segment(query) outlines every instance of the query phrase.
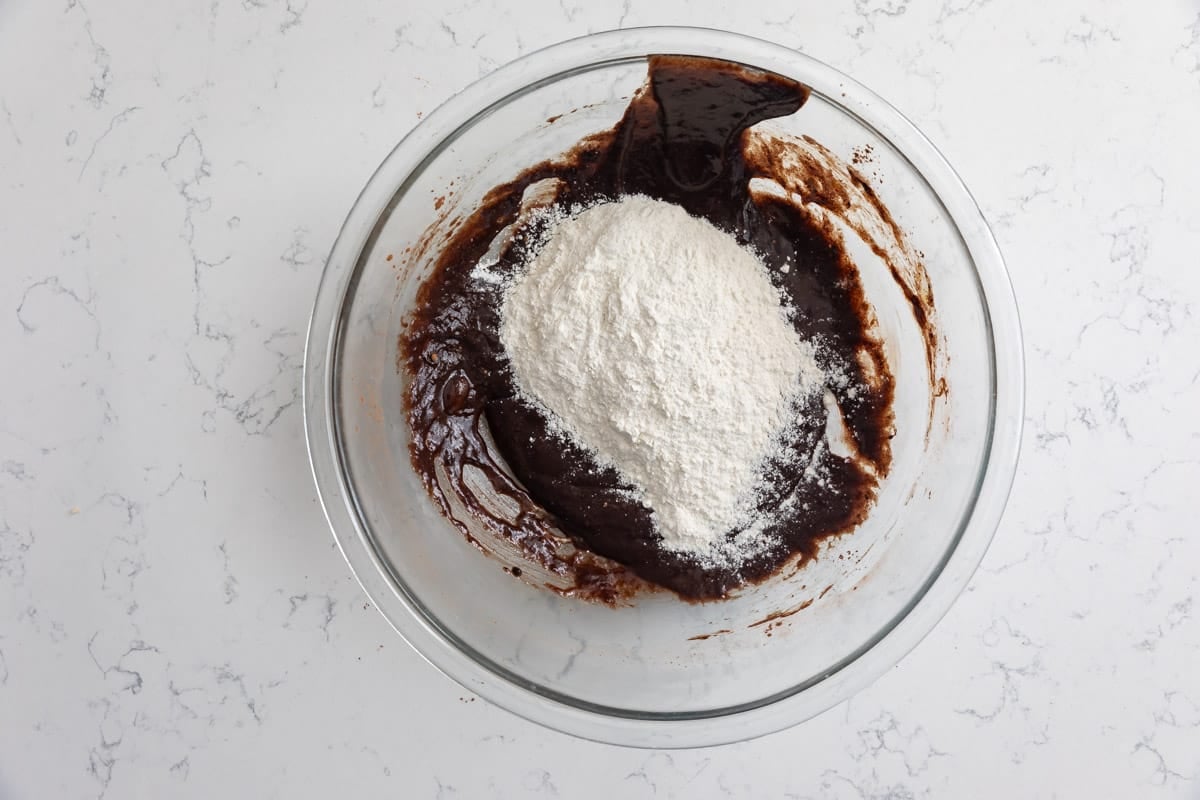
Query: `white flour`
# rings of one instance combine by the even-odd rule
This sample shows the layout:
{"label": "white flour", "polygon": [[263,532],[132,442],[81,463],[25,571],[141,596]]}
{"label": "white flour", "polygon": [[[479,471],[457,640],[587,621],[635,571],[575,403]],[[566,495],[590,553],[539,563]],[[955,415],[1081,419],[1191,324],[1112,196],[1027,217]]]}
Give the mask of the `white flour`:
{"label": "white flour", "polygon": [[[544,408],[560,432],[594,453],[599,463],[616,468],[651,511],[664,548],[706,560],[729,560],[724,533],[749,522],[762,462],[778,444],[796,395],[821,391],[824,381],[809,344],[799,339],[762,263],[729,235],[672,204],[636,196],[593,207],[559,220],[523,272],[504,290],[501,333],[518,384],[528,400]],[[743,535],[737,545],[742,552],[752,548]]]}

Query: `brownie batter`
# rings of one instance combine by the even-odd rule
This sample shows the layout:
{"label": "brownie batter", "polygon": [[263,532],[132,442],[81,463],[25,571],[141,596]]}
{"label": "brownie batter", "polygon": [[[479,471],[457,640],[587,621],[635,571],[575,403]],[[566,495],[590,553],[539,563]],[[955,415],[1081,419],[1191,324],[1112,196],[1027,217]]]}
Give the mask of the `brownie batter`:
{"label": "brownie batter", "polygon": [[[694,600],[719,599],[743,584],[763,580],[789,562],[814,556],[822,539],[851,530],[864,519],[890,466],[894,384],[856,268],[844,250],[841,234],[828,216],[751,187],[752,178],[772,178],[775,158],[743,146],[746,128],[769,118],[790,115],[804,106],[810,92],[802,84],[726,62],[688,57],[652,56],[648,79],[615,129],[585,139],[569,153],[531,168],[511,182],[495,188],[446,245],[418,297],[417,310],[400,338],[400,364],[411,376],[406,401],[412,432],[411,459],[429,492],[450,519],[468,533],[454,509],[463,508],[531,560],[572,582],[571,593],[608,602],[627,596],[645,581]],[[738,567],[714,567],[660,548],[649,510],[631,498],[615,471],[601,468],[585,451],[551,434],[542,414],[519,399],[499,336],[501,289],[472,279],[471,271],[507,227],[513,235],[501,249],[493,273],[513,274],[527,258],[545,223],[520,211],[527,188],[553,186],[553,202],[571,208],[635,193],[674,203],[717,226],[760,255],[787,305],[796,310],[791,319],[801,339],[817,343],[818,360],[842,414],[853,457],[829,455],[825,444],[826,412],[820,396],[798,402],[782,456],[765,465],[760,512],[770,549]],[[501,514],[477,492],[479,476],[518,513]],[[804,201],[834,210],[841,199],[817,194]],[[821,480],[804,470],[823,447]]]}

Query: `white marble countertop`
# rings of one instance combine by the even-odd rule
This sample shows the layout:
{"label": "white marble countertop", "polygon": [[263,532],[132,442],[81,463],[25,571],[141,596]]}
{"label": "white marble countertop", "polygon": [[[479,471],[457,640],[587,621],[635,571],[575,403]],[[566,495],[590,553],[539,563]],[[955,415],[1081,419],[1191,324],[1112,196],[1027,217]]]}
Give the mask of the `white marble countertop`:
{"label": "white marble countertop", "polygon": [[[0,337],[5,382],[0,398],[0,798],[378,797],[1200,798],[1200,528],[1194,508],[1200,480],[1200,155],[1200,9],[1194,1],[858,0],[852,4],[664,0],[429,3],[309,0],[11,0],[0,5]],[[672,22],[727,27],[793,45],[861,79],[913,118],[957,166],[988,216],[1009,262],[1025,326],[1029,386],[1024,455],[1007,514],[981,570],[949,615],[904,662],[854,699],[791,731],[720,749],[655,753],[595,745],[541,729],[473,697],[422,661],[367,602],[329,536],[307,466],[299,399],[304,329],[324,257],[360,186],[400,136],[451,93],[516,55],[569,36],[610,27]]]}

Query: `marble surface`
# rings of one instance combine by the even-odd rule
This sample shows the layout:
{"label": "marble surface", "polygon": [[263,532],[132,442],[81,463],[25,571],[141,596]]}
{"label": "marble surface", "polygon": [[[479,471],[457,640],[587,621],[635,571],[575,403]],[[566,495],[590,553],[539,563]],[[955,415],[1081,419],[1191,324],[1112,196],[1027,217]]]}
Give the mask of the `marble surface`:
{"label": "marble surface", "polygon": [[[866,0],[836,4],[763,0],[752,7],[709,0],[418,3],[374,0],[10,0],[0,5],[0,338],[5,378],[0,399],[0,798],[389,797],[1200,798],[1200,539],[1194,506],[1200,478],[1200,269],[1200,157],[1200,7],[1194,1]],[[751,743],[700,751],[643,752],[585,743],[539,728],[473,697],[430,667],[394,635],[357,586],[327,532],[307,467],[299,399],[304,329],[323,260],[359,187],[397,139],[451,93],[515,56],[563,38],[608,27],[676,22],[726,27],[796,46],[860,78],[914,118],[957,166],[985,211],[1008,258],[1025,325],[1029,385],[1024,454],[1007,514],[982,568],[950,614],[912,654],[865,692],[807,724]]]}

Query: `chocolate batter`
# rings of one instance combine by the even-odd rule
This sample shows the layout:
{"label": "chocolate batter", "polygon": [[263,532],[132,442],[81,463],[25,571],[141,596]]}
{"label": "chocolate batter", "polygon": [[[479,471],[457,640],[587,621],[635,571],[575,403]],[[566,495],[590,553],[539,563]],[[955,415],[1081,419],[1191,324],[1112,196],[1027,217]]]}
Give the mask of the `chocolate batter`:
{"label": "chocolate batter", "polygon": [[[696,600],[721,598],[744,583],[762,580],[797,558],[812,558],[823,538],[849,531],[864,519],[891,462],[893,380],[880,341],[871,334],[873,317],[855,267],[844,251],[841,234],[826,215],[750,187],[753,177],[771,178],[776,159],[744,147],[745,131],[757,122],[798,112],[810,95],[802,84],[726,62],[687,57],[651,57],[648,81],[614,129],[588,138],[562,157],[534,166],[509,183],[495,188],[449,242],[419,294],[417,310],[400,339],[400,364],[411,376],[406,408],[413,435],[411,461],[434,499],[465,533],[467,526],[455,518],[449,496],[533,561],[573,582],[573,593],[608,602],[628,595],[641,579]],[[498,332],[501,291],[471,278],[471,271],[506,225],[516,230],[492,271],[507,275],[520,268],[543,223],[520,214],[524,190],[547,179],[558,179],[555,202],[570,207],[637,193],[676,204],[709,221],[759,253],[793,314],[795,328],[803,339],[816,342],[820,365],[826,374],[844,377],[828,386],[840,407],[854,457],[823,456],[823,480],[806,479],[804,471],[817,447],[824,447],[826,416],[820,396],[801,402],[783,457],[764,466],[762,514],[772,548],[738,568],[706,567],[689,556],[661,550],[648,510],[630,498],[615,471],[601,468],[586,452],[549,434],[545,417],[519,400]],[[512,518],[498,513],[472,489],[468,473],[480,476],[520,511]],[[846,198],[815,194],[804,201],[835,210]]]}

